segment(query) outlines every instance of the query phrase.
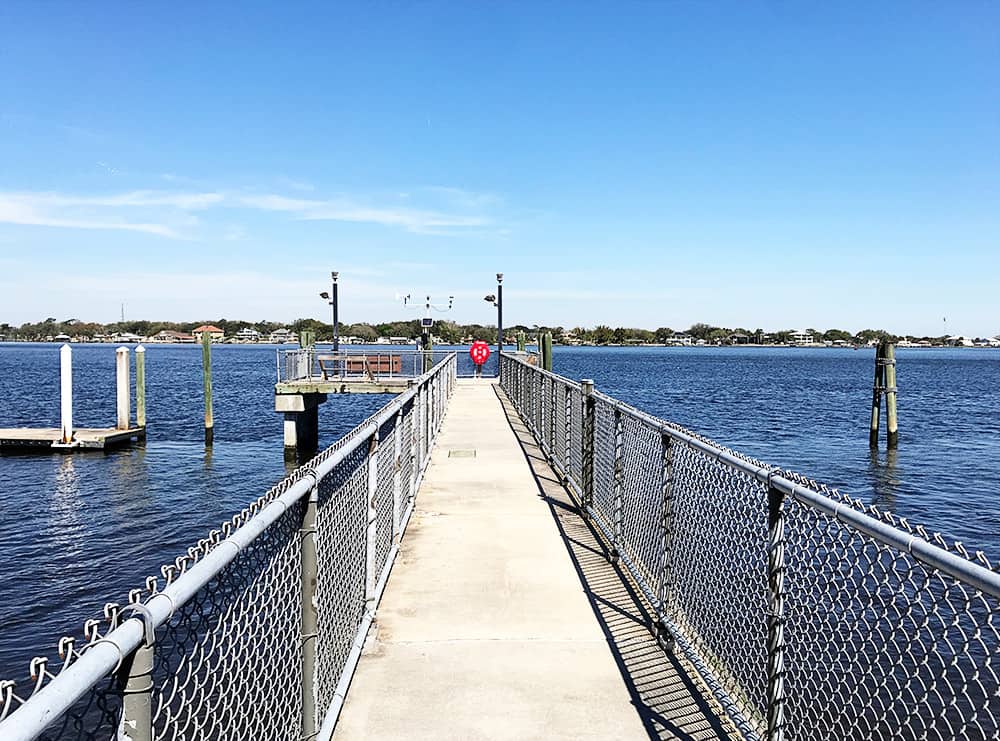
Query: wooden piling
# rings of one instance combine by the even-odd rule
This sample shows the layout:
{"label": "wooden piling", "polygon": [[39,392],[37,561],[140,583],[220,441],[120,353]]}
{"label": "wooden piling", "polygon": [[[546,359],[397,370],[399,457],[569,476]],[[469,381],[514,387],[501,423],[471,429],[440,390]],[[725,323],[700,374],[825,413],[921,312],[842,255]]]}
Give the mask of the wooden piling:
{"label": "wooden piling", "polygon": [[61,444],[71,444],[73,437],[73,394],[72,371],[72,350],[69,344],[63,344],[60,350],[61,403]]}
{"label": "wooden piling", "polygon": [[144,429],[146,425],[145,371],[145,350],[144,346],[138,345],[135,350],[136,384],[136,426]]}
{"label": "wooden piling", "polygon": [[212,394],[211,344],[211,336],[210,332],[203,332],[202,337],[203,381],[204,393],[204,412],[205,444],[209,446],[213,445],[214,439],[214,424]]}
{"label": "wooden piling", "polygon": [[891,450],[898,447],[897,388],[896,381],[895,348],[893,344],[886,342],[883,356],[883,362],[885,385],[887,433],[887,448]]}
{"label": "wooden piling", "polygon": [[119,347],[116,351],[116,430],[129,430],[131,412],[130,407],[130,374],[129,351],[128,347]]}
{"label": "wooden piling", "polygon": [[881,396],[884,385],[884,366],[882,362],[884,354],[884,343],[881,341],[877,347],[876,352],[873,387],[869,443],[871,448],[877,448],[879,435]]}
{"label": "wooden piling", "polygon": [[517,349],[519,353],[525,352],[526,344],[526,336],[524,331],[519,331],[517,335]]}
{"label": "wooden piling", "polygon": [[552,336],[551,332],[546,332],[542,337],[542,365],[543,369],[552,372]]}

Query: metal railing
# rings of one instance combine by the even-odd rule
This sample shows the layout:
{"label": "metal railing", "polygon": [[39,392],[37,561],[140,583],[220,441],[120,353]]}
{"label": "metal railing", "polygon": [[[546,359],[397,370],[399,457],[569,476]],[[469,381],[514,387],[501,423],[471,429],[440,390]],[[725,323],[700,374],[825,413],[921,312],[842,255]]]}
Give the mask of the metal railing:
{"label": "metal railing", "polygon": [[610,558],[619,562],[641,590],[656,616],[654,627],[666,648],[684,654],[746,739],[997,739],[1000,735],[1000,577],[982,552],[970,555],[961,544],[949,545],[939,536],[795,474],[777,470],[595,391],[592,382],[577,383],[504,355],[500,381],[512,403],[607,544]]}
{"label": "metal railing", "polygon": [[373,381],[398,378],[414,379],[429,371],[436,365],[455,354],[449,351],[387,350],[373,350],[355,349],[334,351],[329,348],[313,346],[288,350],[277,349],[277,379],[279,383],[311,379],[322,380],[338,380]]}
{"label": "metal railing", "polygon": [[[384,350],[353,347],[335,352],[330,348],[311,346],[306,348],[276,349],[277,382],[282,383],[310,380],[378,381],[388,379],[408,379],[417,377],[452,355],[456,355],[457,377],[473,377],[479,375],[467,351],[447,349],[426,351],[416,350]],[[493,377],[497,374],[497,354],[493,352],[481,371],[482,376]]]}
{"label": "metal railing", "polygon": [[413,507],[414,498],[455,383],[456,359],[454,353],[358,427],[215,530],[128,595],[128,604],[106,604],[103,619],[87,621],[81,638],[65,637],[59,642],[59,661],[37,658],[31,662],[29,684],[0,681],[0,737],[6,741],[29,739],[300,739],[329,739]]}

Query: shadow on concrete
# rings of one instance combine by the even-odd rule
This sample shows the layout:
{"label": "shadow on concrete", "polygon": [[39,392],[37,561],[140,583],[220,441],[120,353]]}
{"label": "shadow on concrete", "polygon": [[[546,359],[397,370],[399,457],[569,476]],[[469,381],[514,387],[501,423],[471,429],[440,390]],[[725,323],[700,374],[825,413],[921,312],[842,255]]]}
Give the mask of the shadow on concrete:
{"label": "shadow on concrete", "polygon": [[664,651],[654,637],[651,610],[626,573],[608,560],[606,546],[596,531],[581,514],[577,504],[548,463],[504,392],[497,386],[496,391],[512,430],[516,436],[534,476],[540,495],[547,503],[596,617],[604,633],[637,711],[651,739],[676,739],[684,741],[740,738],[709,693],[695,677],[694,670],[680,657]]}

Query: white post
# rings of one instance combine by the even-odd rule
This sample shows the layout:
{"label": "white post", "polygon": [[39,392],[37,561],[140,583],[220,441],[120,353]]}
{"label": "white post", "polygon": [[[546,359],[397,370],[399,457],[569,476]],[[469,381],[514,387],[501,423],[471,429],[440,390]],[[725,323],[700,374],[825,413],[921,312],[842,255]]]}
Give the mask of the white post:
{"label": "white post", "polygon": [[116,379],[117,401],[116,408],[117,414],[116,429],[125,431],[130,425],[130,374],[129,351],[128,347],[119,347],[116,351]]}
{"label": "white post", "polygon": [[73,413],[72,362],[72,350],[69,344],[63,344],[60,351],[61,393],[61,443],[71,444],[73,436],[73,422],[72,417]]}

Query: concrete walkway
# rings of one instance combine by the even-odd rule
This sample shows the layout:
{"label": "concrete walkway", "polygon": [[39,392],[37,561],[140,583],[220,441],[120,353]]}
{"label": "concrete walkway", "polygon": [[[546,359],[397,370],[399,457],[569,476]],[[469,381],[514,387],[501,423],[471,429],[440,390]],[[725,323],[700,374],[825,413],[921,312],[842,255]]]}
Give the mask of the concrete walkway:
{"label": "concrete walkway", "polygon": [[[337,727],[335,739],[619,739],[660,737],[643,715],[642,700],[586,584],[578,560],[564,543],[564,532],[514,430],[492,383],[462,380],[456,389],[416,502],[416,507]],[[689,714],[694,707],[699,733],[662,737],[713,738],[722,735],[688,694],[698,689],[684,684],[682,705]]]}

